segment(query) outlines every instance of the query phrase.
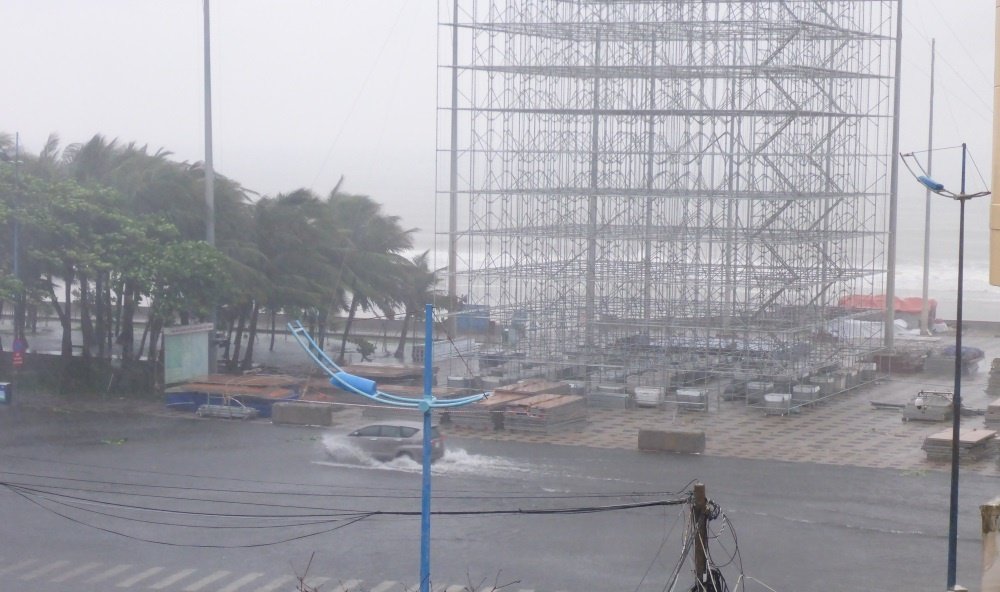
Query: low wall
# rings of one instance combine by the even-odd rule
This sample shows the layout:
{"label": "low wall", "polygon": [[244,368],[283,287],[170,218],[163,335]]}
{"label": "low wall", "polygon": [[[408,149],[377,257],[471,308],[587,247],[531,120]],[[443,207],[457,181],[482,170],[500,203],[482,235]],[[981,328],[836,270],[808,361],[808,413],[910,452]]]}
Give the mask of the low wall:
{"label": "low wall", "polygon": [[638,435],[638,447],[640,451],[657,452],[698,453],[704,452],[706,439],[704,431],[684,430],[662,430],[640,429]]}
{"label": "low wall", "polygon": [[285,401],[273,403],[271,419],[274,424],[303,425],[332,426],[332,405],[324,403],[303,402],[295,401]]}

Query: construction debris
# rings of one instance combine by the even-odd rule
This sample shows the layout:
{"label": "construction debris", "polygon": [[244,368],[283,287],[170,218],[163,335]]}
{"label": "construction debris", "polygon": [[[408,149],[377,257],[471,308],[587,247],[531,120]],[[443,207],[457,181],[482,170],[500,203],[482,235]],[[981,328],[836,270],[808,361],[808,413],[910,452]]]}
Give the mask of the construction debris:
{"label": "construction debris", "polygon": [[[959,462],[975,461],[983,459],[995,454],[995,441],[996,431],[983,429],[962,428],[960,432],[959,445]],[[952,430],[949,429],[926,437],[922,448],[927,454],[928,461],[950,461],[952,454]]]}

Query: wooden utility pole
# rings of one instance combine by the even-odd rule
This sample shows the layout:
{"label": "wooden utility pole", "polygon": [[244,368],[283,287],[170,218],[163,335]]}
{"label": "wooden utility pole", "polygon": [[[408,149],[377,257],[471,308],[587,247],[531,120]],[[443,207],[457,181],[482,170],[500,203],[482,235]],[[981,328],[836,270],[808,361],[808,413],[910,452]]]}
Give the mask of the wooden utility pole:
{"label": "wooden utility pole", "polygon": [[696,538],[695,545],[695,558],[696,580],[700,589],[705,589],[708,581],[707,541],[708,537],[707,521],[708,523],[707,500],[704,483],[696,482],[694,486],[694,494],[693,517]]}

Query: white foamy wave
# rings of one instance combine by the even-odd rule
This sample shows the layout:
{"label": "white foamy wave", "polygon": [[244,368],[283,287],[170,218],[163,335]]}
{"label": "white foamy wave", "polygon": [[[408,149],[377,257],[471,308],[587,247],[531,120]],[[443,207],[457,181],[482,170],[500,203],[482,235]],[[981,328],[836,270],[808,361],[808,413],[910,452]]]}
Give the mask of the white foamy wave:
{"label": "white foamy wave", "polygon": [[[453,475],[480,475],[495,476],[516,473],[528,473],[533,471],[531,465],[516,462],[502,457],[474,454],[460,448],[447,448],[443,457],[432,465],[432,474]],[[319,464],[329,466],[343,466],[419,473],[422,469],[421,461],[405,457],[400,457],[384,462],[379,461],[355,445],[347,435],[329,434],[323,437],[323,446],[328,456],[328,460],[315,462]]]}
{"label": "white foamy wave", "polygon": [[474,454],[460,448],[448,448],[442,458],[432,466],[432,472],[454,475],[466,474],[471,475],[501,475],[513,473],[528,473],[534,470],[531,465],[519,463],[503,457]]}
{"label": "white foamy wave", "polygon": [[328,456],[335,463],[341,463],[354,465],[376,466],[379,462],[363,450],[359,448],[346,435],[328,434],[323,437],[323,444]]}

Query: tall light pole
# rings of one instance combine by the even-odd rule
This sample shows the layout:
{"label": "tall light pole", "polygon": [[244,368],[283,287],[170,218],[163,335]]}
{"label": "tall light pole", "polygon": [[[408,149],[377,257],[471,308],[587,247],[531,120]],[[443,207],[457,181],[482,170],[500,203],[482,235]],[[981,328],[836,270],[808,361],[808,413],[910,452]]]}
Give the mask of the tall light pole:
{"label": "tall light pole", "polygon": [[[958,510],[959,464],[961,410],[962,340],[963,310],[964,250],[965,204],[970,199],[989,195],[989,191],[966,194],[966,167],[967,145],[962,143],[961,181],[959,194],[946,189],[944,185],[934,180],[926,174],[918,175],[907,165],[920,183],[932,192],[955,200],[960,203],[960,214],[956,319],[956,331],[954,377],[954,391],[952,403],[953,418],[952,427],[951,474],[948,547],[947,590],[965,590],[956,585]],[[901,155],[905,164],[910,157],[919,166],[913,153]]]}
{"label": "tall light pole", "polygon": [[[211,77],[210,11],[210,0],[203,0],[204,58],[204,111],[205,115],[204,124],[205,146],[204,173],[206,213],[206,241],[210,246],[215,247],[215,222],[214,181],[212,120]],[[216,303],[212,300],[209,321],[213,327],[208,346],[209,366],[209,373],[215,373],[217,369],[217,345],[215,332],[216,328]]]}

